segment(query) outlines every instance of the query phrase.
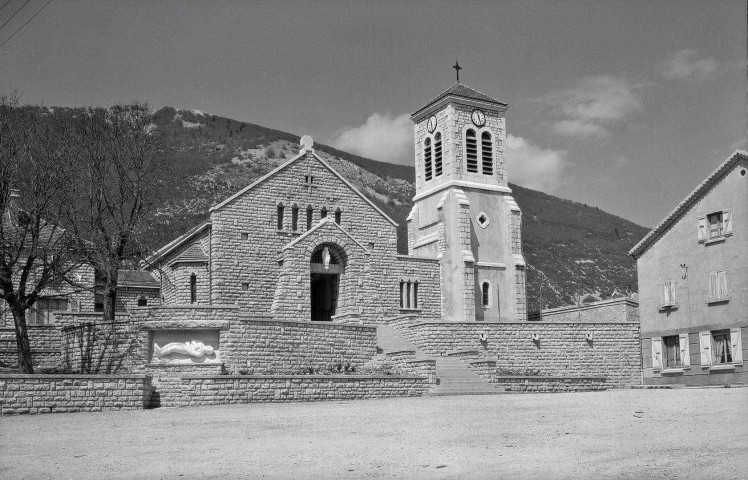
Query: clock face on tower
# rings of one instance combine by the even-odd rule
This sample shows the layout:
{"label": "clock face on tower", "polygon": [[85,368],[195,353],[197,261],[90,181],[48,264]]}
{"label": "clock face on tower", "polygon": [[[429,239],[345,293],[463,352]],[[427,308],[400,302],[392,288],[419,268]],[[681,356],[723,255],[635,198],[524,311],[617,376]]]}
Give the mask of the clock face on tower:
{"label": "clock face on tower", "polygon": [[485,116],[483,112],[479,109],[474,109],[471,115],[471,119],[474,124],[479,127],[482,127],[485,123]]}
{"label": "clock face on tower", "polygon": [[436,128],[437,124],[437,118],[433,115],[431,116],[430,116],[428,120],[427,127],[429,133],[433,133]]}

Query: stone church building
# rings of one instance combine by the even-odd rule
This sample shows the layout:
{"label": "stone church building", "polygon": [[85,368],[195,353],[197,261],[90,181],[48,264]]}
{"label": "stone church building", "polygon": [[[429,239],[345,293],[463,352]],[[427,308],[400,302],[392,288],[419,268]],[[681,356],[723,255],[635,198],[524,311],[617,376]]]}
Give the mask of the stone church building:
{"label": "stone church building", "polygon": [[413,209],[408,217],[408,255],[397,255],[396,223],[315,153],[312,137],[302,137],[299,155],[210,209],[210,219],[156,252],[147,262],[147,269],[160,284],[163,304],[235,304],[254,313],[290,320],[326,321],[355,314],[373,323],[402,314],[415,314],[419,319],[458,322],[513,322],[526,320],[525,277],[520,235],[521,213],[508,188],[505,161],[506,128],[504,115],[507,105],[458,82],[414,113],[416,186]]}

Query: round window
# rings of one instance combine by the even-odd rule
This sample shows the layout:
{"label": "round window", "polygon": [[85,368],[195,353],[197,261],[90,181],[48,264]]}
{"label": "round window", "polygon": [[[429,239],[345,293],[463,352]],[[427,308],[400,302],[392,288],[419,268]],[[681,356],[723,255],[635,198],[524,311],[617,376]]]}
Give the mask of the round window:
{"label": "round window", "polygon": [[476,219],[478,223],[478,224],[481,228],[485,228],[489,225],[490,221],[489,217],[488,216],[485,212],[481,212],[477,215]]}

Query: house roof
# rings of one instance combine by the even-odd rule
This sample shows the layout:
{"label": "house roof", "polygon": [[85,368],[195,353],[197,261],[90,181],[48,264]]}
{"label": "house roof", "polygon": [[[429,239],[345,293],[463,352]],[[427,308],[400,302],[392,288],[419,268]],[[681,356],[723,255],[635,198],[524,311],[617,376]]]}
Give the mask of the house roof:
{"label": "house roof", "polygon": [[703,181],[682,201],[657,225],[637,244],[628,253],[635,257],[640,256],[649,246],[653,244],[693,205],[714,185],[736,165],[741,160],[748,160],[748,152],[741,150],[737,150]]}
{"label": "house roof", "polygon": [[431,105],[448,96],[452,96],[484,102],[494,103],[500,105],[507,106],[507,104],[496,99],[471,88],[459,82],[457,82],[412,114],[414,116]]}
{"label": "house roof", "polygon": [[[303,147],[299,154],[259,179],[218,204],[210,208],[210,212],[218,210],[222,208],[255,187],[288,167],[303,157],[307,154],[307,150]],[[338,178],[363,200],[395,227],[399,225],[380,209],[369,199],[359,191],[347,180],[315,153],[313,149],[310,152],[314,158],[318,161]]]}
{"label": "house roof", "polygon": [[138,286],[154,288],[160,288],[160,284],[149,272],[140,270],[120,270],[118,274],[118,284],[122,286]]}
{"label": "house roof", "polygon": [[208,258],[197,243],[193,243],[193,244],[189,246],[173,259],[169,264],[186,263],[208,263]]}
{"label": "house roof", "polygon": [[211,220],[206,220],[189,231],[174,240],[155,252],[147,258],[146,257],[144,268],[148,268],[156,262],[194,238],[206,229],[210,228],[211,224]]}

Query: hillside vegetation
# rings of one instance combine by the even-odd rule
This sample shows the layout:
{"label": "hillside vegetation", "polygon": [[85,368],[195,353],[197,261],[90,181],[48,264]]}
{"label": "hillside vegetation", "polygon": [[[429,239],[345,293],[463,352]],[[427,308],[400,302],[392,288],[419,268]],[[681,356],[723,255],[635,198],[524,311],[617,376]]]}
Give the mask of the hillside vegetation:
{"label": "hillside vegetation", "polygon": [[[592,207],[513,185],[514,197],[523,211],[523,248],[528,264],[528,305],[530,310],[606,298],[628,289],[637,290],[635,262],[626,252],[647,233],[647,229]],[[174,179],[175,187],[168,195],[152,222],[150,242],[155,248],[166,243],[205,219],[211,206],[264,175],[298,153],[299,137],[289,133],[194,110],[182,110],[166,107],[156,112],[155,124],[165,135],[170,155],[181,165]],[[413,167],[371,160],[316,143],[316,152],[400,225],[398,232],[398,251],[407,254],[406,218],[412,206],[411,200],[415,192]],[[54,108],[50,112],[64,114],[75,110]]]}

